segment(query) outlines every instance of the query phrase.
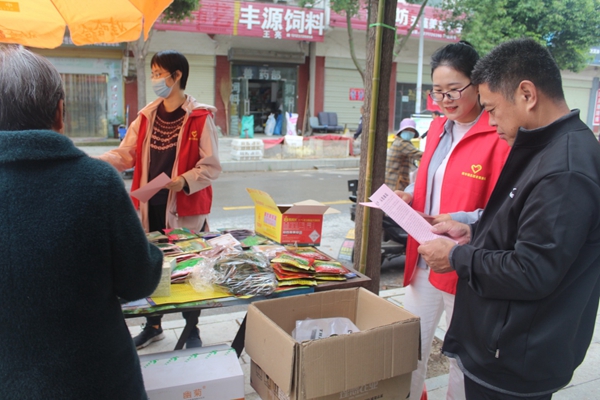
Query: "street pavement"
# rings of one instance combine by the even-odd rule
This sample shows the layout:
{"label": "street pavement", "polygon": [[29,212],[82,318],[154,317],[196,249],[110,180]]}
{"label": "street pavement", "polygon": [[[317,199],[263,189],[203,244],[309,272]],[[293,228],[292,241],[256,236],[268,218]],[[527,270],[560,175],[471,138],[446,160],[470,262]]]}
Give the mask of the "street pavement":
{"label": "street pavement", "polygon": [[[302,170],[333,168],[356,168],[359,164],[359,157],[355,156],[313,159],[266,158],[255,161],[234,161],[231,156],[231,145],[232,137],[219,138],[219,154],[224,172]],[[597,319],[593,339],[585,359],[581,366],[576,370],[573,378],[569,385],[555,394],[552,399],[561,400],[600,400],[600,340],[599,319]],[[231,344],[245,314],[246,306],[237,306],[224,313],[228,309],[215,311],[209,310],[203,312],[199,325],[204,346],[223,344]],[[166,335],[165,339],[139,351],[142,354],[169,351],[173,349],[185,323],[179,314],[171,314],[169,318],[165,318],[163,325]],[[429,400],[444,400],[448,381],[447,374],[426,380]],[[250,360],[247,354],[243,353],[239,360],[246,378],[246,399],[255,399],[259,398],[249,384]],[[379,295],[392,303],[402,306],[404,293],[404,288],[381,291]],[[117,147],[115,143],[105,146],[85,146],[80,143],[75,143],[84,151],[93,157]],[[138,335],[142,318],[126,320],[132,336]],[[443,315],[435,336],[443,340],[446,328]],[[255,138],[267,138],[263,135],[255,135]]]}

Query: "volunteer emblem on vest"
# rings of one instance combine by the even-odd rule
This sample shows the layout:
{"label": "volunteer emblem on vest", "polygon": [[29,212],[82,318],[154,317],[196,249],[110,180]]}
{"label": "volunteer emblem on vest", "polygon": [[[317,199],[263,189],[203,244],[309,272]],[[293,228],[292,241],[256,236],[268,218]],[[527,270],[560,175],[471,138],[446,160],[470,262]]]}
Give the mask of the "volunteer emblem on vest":
{"label": "volunteer emblem on vest", "polygon": [[471,166],[471,172],[462,172],[462,175],[471,178],[484,181],[487,180],[487,177],[478,175],[482,170],[482,165],[478,164],[474,164],[472,165]]}
{"label": "volunteer emblem on vest", "polygon": [[198,138],[198,134],[196,130],[192,130],[190,134],[190,138],[188,139],[192,140],[196,140],[197,142]]}

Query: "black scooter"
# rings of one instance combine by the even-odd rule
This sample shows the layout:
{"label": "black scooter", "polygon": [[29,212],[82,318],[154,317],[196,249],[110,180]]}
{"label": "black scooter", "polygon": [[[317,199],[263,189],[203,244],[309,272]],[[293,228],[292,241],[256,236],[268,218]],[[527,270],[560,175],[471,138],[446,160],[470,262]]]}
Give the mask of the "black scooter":
{"label": "black scooter", "polygon": [[[386,261],[391,262],[395,261],[399,257],[405,255],[407,238],[408,234],[388,216],[384,214],[382,224],[383,222],[381,249],[381,262],[382,267]],[[338,259],[352,264],[354,260],[354,229],[351,229],[348,233],[338,255]],[[350,209],[350,216],[352,221],[355,221],[357,200],[358,180],[348,180],[348,189],[350,193],[349,198],[352,202]]]}

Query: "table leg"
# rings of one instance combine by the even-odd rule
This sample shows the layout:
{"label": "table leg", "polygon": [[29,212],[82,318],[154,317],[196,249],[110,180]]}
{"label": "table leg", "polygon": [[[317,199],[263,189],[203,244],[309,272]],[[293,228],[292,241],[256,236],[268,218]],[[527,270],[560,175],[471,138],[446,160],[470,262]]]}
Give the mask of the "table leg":
{"label": "table leg", "polygon": [[246,316],[244,316],[244,318],[232,343],[231,347],[235,350],[238,357],[239,358],[244,348],[245,337],[246,323]]}
{"label": "table leg", "polygon": [[[196,327],[196,323],[190,323],[190,320],[198,321],[197,320],[199,317],[201,311],[200,310],[196,311],[190,311],[189,314],[190,318],[186,318],[186,324],[182,332],[176,345],[174,350],[178,350],[182,349],[192,330]],[[196,317],[195,319],[192,317]]]}

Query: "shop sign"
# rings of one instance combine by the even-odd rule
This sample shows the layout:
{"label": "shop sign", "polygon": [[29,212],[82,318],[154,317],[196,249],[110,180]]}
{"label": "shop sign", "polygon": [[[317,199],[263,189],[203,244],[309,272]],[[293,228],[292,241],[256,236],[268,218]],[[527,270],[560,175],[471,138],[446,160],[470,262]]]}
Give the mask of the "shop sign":
{"label": "shop sign", "polygon": [[352,101],[364,101],[364,89],[362,88],[350,88],[349,91],[349,100]]}
{"label": "shop sign", "polygon": [[600,89],[598,89],[596,95],[596,99],[595,103],[594,112],[593,125],[596,126],[600,126]]}
{"label": "shop sign", "polygon": [[273,39],[323,42],[324,37],[325,17],[322,9],[311,9],[268,3],[245,2],[228,0],[202,0],[199,10],[192,12],[192,17],[180,23],[157,23],[153,26],[159,30],[167,30],[254,37]]}
{"label": "shop sign", "polygon": [[592,58],[591,62],[590,60],[590,65],[593,65],[600,66],[600,47],[592,47],[590,50],[590,55]]}
{"label": "shop sign", "polygon": [[[440,9],[434,7],[426,6],[423,13],[424,19],[424,37],[434,39],[453,41],[457,40],[460,33],[460,29],[455,30],[446,34],[443,24],[444,18]],[[421,6],[417,4],[399,3],[396,10],[396,26],[398,35],[405,35],[416,20]],[[367,7],[360,7],[358,15],[351,19],[352,29],[366,30],[367,18]],[[330,26],[335,27],[346,28],[347,24],[345,15],[338,14],[331,10],[330,21]],[[412,36],[419,36],[419,23],[412,32]]]}

